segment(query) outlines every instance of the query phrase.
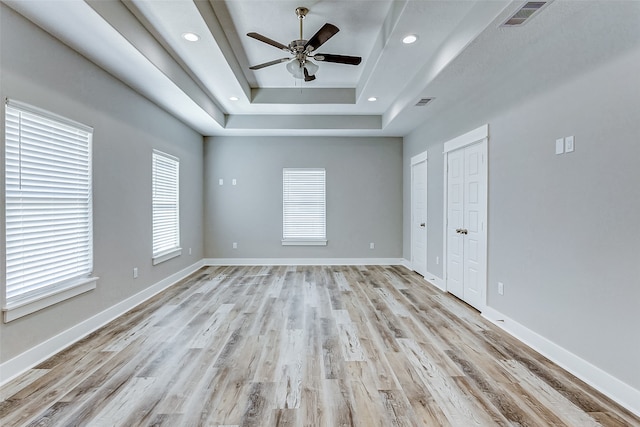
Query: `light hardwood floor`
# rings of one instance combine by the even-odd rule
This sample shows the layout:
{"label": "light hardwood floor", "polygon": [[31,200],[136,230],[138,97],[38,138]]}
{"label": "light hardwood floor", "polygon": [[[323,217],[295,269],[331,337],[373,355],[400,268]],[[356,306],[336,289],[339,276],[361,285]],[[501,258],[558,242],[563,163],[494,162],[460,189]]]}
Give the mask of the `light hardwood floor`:
{"label": "light hardwood floor", "polygon": [[402,267],[359,266],[355,267],[206,267],[1,388],[0,418],[2,426],[126,426],[155,425],[178,426],[350,426],[640,426],[639,419],[492,325],[465,304],[427,284],[420,276]]}

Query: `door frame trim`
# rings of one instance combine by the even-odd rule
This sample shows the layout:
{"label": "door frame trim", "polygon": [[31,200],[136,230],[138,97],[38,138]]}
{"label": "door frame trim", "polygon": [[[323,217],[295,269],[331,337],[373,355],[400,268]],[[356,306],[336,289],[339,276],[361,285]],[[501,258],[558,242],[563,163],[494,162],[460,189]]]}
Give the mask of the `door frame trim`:
{"label": "door frame trim", "polygon": [[485,159],[484,166],[484,171],[486,179],[485,198],[485,210],[484,214],[485,218],[484,237],[484,276],[485,287],[481,301],[482,307],[475,307],[482,312],[487,306],[488,282],[488,186],[488,154],[489,124],[485,124],[464,134],[447,141],[444,143],[443,158],[444,163],[443,222],[443,283],[446,291],[448,281],[447,252],[448,198],[448,153],[476,143],[486,142],[483,153]]}
{"label": "door frame trim", "polygon": [[[410,259],[411,269],[415,271],[413,259],[414,259],[413,248],[414,239],[413,232],[414,199],[413,194],[414,184],[413,167],[417,164],[424,162],[425,164],[425,188],[428,184],[428,151],[423,152],[411,157],[410,170],[411,177],[410,190],[410,247],[411,255]],[[428,256],[428,247],[425,247],[425,269],[424,274],[426,275],[428,270],[427,266]],[[425,230],[425,243],[427,242],[428,230],[428,225]],[[427,209],[428,203],[428,198],[425,194],[425,209]]]}

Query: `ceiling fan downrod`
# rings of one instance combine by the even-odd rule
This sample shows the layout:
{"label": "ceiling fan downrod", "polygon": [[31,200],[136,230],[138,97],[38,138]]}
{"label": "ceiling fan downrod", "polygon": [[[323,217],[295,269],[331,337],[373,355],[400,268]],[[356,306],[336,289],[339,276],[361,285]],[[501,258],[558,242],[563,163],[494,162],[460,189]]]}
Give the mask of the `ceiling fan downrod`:
{"label": "ceiling fan downrod", "polygon": [[305,7],[297,7],[295,11],[295,12],[299,19],[300,39],[301,41],[303,38],[303,21],[309,11],[309,9]]}

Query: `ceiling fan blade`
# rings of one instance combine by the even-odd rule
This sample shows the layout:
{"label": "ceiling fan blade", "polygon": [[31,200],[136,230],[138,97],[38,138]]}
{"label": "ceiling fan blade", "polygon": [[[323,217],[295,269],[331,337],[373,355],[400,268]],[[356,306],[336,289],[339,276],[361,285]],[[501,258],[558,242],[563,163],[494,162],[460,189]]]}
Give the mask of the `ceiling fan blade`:
{"label": "ceiling fan blade", "polygon": [[290,60],[290,58],[282,58],[264,63],[249,67],[252,70],[256,70],[264,68],[269,66],[274,65],[281,63],[286,62]]}
{"label": "ceiling fan blade", "polygon": [[318,53],[312,58],[319,61],[320,61],[353,65],[359,65],[362,59],[361,57],[341,55],[331,54]]}
{"label": "ceiling fan blade", "polygon": [[288,52],[290,51],[289,47],[283,44],[269,38],[258,33],[254,32],[251,32],[246,35],[248,36],[257,40],[258,40],[275,47]]}
{"label": "ceiling fan blade", "polygon": [[[315,50],[336,34],[340,30],[334,25],[329,23],[325,23],[323,27],[313,36],[307,42],[304,47],[305,52],[309,52]],[[308,48],[311,47],[311,49]]]}
{"label": "ceiling fan blade", "polygon": [[312,81],[316,79],[315,75],[309,75],[308,71],[306,67],[303,68],[304,77],[304,81],[307,82]]}

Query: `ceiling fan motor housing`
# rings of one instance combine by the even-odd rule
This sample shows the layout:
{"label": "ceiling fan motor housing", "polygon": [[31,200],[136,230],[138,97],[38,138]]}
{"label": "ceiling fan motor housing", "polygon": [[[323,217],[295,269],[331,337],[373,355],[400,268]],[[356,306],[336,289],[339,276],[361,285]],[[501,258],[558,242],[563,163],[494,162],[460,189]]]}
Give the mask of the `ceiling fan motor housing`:
{"label": "ceiling fan motor housing", "polygon": [[292,40],[294,41],[290,42],[289,47],[293,53],[299,54],[303,53],[305,49],[305,45],[307,42],[307,40]]}

